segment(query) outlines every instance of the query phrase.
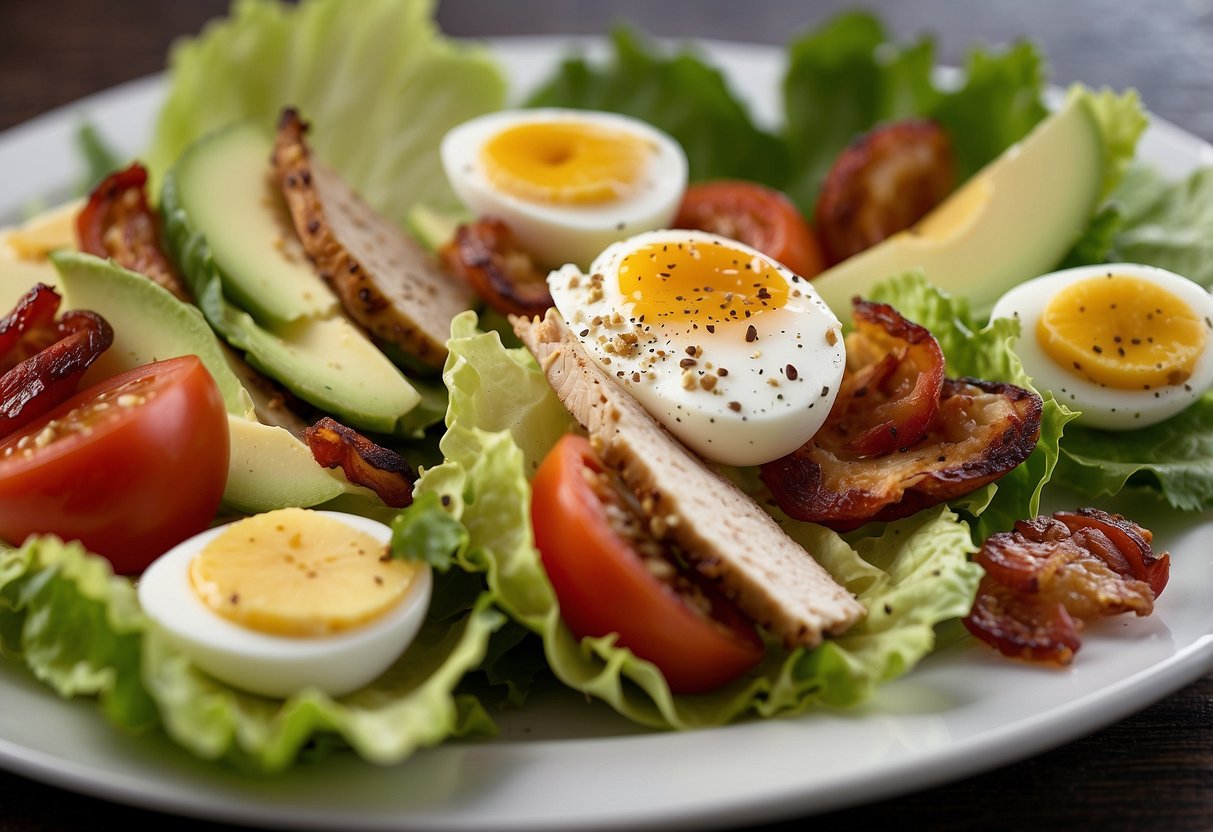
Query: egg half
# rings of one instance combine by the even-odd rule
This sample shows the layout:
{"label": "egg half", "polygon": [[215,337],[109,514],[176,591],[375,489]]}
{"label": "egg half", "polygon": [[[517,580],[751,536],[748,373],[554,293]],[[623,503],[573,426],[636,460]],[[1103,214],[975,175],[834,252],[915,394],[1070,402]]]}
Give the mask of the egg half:
{"label": "egg half", "polygon": [[638,235],[610,246],[593,262],[588,274],[571,265],[549,274],[548,282],[555,306],[594,361],[629,392],[676,437],[707,460],[738,466],[756,465],[776,459],[800,447],[819,430],[834,403],[846,361],[840,323],[808,282],[765,254],[727,238],[699,231],[661,230]]}
{"label": "egg half", "polygon": [[283,698],[311,686],[336,697],[355,690],[377,678],[400,656],[416,636],[428,609],[432,580],[429,565],[388,557],[391,529],[375,520],[336,512],[284,508],[211,529],[176,546],[146,569],[138,584],[138,599],[146,614],[191,661],[217,679],[252,693]]}
{"label": "egg half", "polygon": [[1213,385],[1213,355],[1210,348],[1210,331],[1213,327],[1213,297],[1203,287],[1173,272],[1138,264],[1118,263],[1075,268],[1049,274],[1021,284],[1002,297],[994,307],[991,317],[1014,317],[1020,321],[1021,336],[1014,348],[1035,385],[1071,408],[1081,411],[1080,424],[1123,431],[1158,423],[1183,410]]}
{"label": "egg half", "polygon": [[523,246],[545,268],[571,263],[585,265],[609,243],[639,232],[669,225],[676,213],[687,182],[687,159],[681,147],[670,136],[643,122],[618,114],[549,108],[491,113],[460,125],[444,136],[440,154],[446,175],[455,193],[477,216],[496,216],[509,226]]}

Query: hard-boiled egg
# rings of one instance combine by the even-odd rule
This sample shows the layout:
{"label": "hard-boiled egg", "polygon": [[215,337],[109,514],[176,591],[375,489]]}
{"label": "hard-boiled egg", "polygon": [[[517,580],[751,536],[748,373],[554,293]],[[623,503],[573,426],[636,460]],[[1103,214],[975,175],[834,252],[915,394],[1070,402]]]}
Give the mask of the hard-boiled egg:
{"label": "hard-boiled egg", "polygon": [[730,239],[699,231],[663,230],[642,234],[608,247],[593,263],[588,274],[571,265],[554,272],[547,279],[556,307],[596,363],[633,394],[648,411],[687,446],[709,460],[732,465],[757,465],[790,453],[816,434],[835,400],[845,365],[845,350],[839,322],[808,282],[760,252]]}
{"label": "hard-boiled egg", "polygon": [[995,306],[991,317],[1016,317],[1021,323],[1021,336],[1014,348],[1038,388],[1049,391],[1062,403],[1081,412],[1080,423],[1093,427],[1123,430],[1155,424],[1183,410],[1213,385],[1213,356],[1210,349],[1210,331],[1213,327],[1213,297],[1201,286],[1173,272],[1145,265],[1118,263],[1067,269],[1025,282],[1003,296]]}
{"label": "hard-boiled egg", "polygon": [[669,225],[677,210],[687,181],[687,162],[683,150],[670,136],[643,122],[618,114],[560,109],[501,111],[464,123],[447,134],[441,145],[442,163],[453,190],[476,215],[492,215],[506,222],[525,249],[547,268],[572,263],[584,266],[609,243],[636,233]]}
{"label": "hard-boiled egg", "polygon": [[284,508],[208,530],[180,544],[152,564],[139,581],[138,598],[145,612],[170,640],[201,669],[232,686],[265,696],[284,697],[311,686],[336,697],[357,689],[381,675],[408,647],[424,620],[432,590],[429,565],[392,558],[386,552],[392,531],[377,521],[336,512]]}

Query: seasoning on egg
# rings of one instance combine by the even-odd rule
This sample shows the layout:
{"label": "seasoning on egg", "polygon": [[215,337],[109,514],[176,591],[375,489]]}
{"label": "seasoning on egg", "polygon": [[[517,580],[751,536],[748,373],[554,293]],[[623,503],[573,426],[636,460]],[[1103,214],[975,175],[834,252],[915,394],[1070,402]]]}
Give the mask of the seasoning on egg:
{"label": "seasoning on egg", "polygon": [[1061,271],[1024,283],[1007,293],[995,306],[992,317],[1015,317],[1021,324],[1021,337],[1014,348],[1035,384],[1080,414],[1080,423],[1107,429],[1133,429],[1162,421],[1188,406],[1213,384],[1213,368],[1209,332],[1213,318],[1213,299],[1203,287],[1166,270],[1134,264],[1110,264]]}

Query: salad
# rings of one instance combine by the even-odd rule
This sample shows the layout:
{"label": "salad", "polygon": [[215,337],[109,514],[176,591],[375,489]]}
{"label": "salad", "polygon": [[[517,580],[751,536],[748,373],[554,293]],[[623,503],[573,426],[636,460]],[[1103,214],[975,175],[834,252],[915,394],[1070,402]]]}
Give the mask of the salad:
{"label": "salad", "polygon": [[[869,615],[845,634],[810,650],[767,649],[750,677],[697,699],[673,693],[667,675],[604,635],[578,641],[566,627],[530,536],[531,472],[574,423],[527,352],[503,345],[502,333],[464,312],[454,318],[441,385],[406,358],[396,399],[352,403],[362,391],[310,403],[392,443],[425,466],[405,513],[385,512],[351,474],[319,477],[294,450],[287,496],[261,478],[222,489],[224,509],[246,514],[337,499],[356,512],[392,520],[394,550],[435,570],[438,594],[413,646],[385,677],[345,699],[310,688],[278,701],[218,681],[147,619],[129,584],[81,547],[43,537],[8,555],[4,593],[13,648],[60,693],[96,695],[109,718],[128,727],[158,726],[199,755],[267,771],[292,765],[306,743],[339,738],[368,759],[387,762],[449,737],[490,731],[490,715],[463,677],[522,697],[539,654],[560,680],[603,700],[642,725],[691,727],[862,701],[875,685],[907,670],[935,646],[934,626],[967,614],[980,573],[968,557],[976,544],[1037,512],[1040,489],[1059,466],[1094,499],[1132,483],[1157,490],[1177,510],[1205,507],[1210,492],[1199,474],[1203,398],[1167,421],[1109,444],[1053,398],[1043,400],[1038,442],[1027,459],[993,484],[854,538],[784,519],[784,528],[857,596]],[[271,4],[247,4],[229,30],[217,28],[179,52],[168,102],[147,162],[176,263],[183,263],[202,314],[187,312],[115,269],[76,254],[53,254],[57,281],[74,309],[104,305],[116,341],[128,331],[110,297],[124,296],[211,346],[193,350],[213,376],[230,445],[271,425],[250,415],[249,388],[223,371],[214,329],[264,373],[289,362],[267,345],[257,321],[341,321],[327,309],[284,310],[279,298],[244,290],[232,299],[216,236],[199,232],[182,160],[244,159],[257,138],[219,132],[236,116],[276,117],[279,103],[293,103],[313,122],[315,153],[345,177],[378,213],[425,236],[461,208],[435,166],[414,164],[423,146],[431,153],[446,129],[383,112],[355,136],[335,129],[349,113],[324,112],[325,97],[292,66],[265,67],[267,86],[283,83],[285,102],[235,101],[233,112],[195,106],[206,90],[247,73],[224,44],[232,31],[279,46],[326,28],[332,37],[370,37],[330,4],[315,3],[295,18]],[[710,69],[690,56],[666,61],[628,33],[617,36],[618,64],[602,71],[571,62],[531,103],[615,110],[639,107],[634,78],[646,77],[656,90],[694,75],[703,110],[688,109],[684,124],[664,123],[660,108],[637,114],[681,140],[692,181],[729,177],[777,185],[803,207],[814,203],[823,174],[851,137],[894,115],[898,89],[916,90],[913,114],[970,120],[981,106],[1004,113],[1007,100],[1025,101],[1015,82],[1038,57],[1025,48],[977,61],[969,86],[947,92],[934,88],[907,58],[877,60],[872,21],[850,16],[798,43],[791,73],[822,98],[830,67],[815,67],[814,38],[853,45],[853,60],[870,66],[873,107],[831,138],[812,129],[831,102],[790,98],[786,138],[756,128]],[[1092,175],[1093,204],[1075,240],[1047,267],[1125,259],[1169,267],[1206,286],[1211,280],[1180,246],[1147,248],[1159,228],[1180,238],[1207,206],[1202,174],[1181,185],[1163,184],[1142,171],[1125,176],[1143,119],[1132,96],[1080,93],[1098,131],[1102,164]],[[1032,386],[1011,348],[1016,328],[1007,321],[989,326],[963,302],[936,291],[915,275],[872,288],[875,296],[931,332],[952,375]],[[457,51],[427,28],[425,4],[410,4],[397,22],[434,66],[406,62],[386,68],[435,97],[429,107],[454,124],[500,103],[501,83],[485,56]],[[992,135],[956,130],[957,177],[966,182],[1046,117],[1037,96]],[[35,250],[51,222],[17,231],[7,244]],[[739,491],[758,491],[749,463],[735,463]],[[1189,212],[1157,217],[1162,203],[1190,205]],[[40,266],[36,256],[20,258],[22,280]],[[720,136],[716,145],[688,140],[690,131]],[[366,146],[386,147],[382,160],[367,162]],[[307,385],[279,378],[298,397]],[[438,437],[440,456],[418,435]],[[426,84],[438,73],[452,85]],[[717,119],[711,132],[695,119]],[[162,496],[181,491],[160,483]]]}

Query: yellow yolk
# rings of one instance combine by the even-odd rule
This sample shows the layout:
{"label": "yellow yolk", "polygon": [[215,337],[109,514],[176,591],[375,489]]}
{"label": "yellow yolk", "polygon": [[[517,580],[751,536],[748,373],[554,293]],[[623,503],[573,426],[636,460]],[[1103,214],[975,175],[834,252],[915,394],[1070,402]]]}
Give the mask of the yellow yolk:
{"label": "yellow yolk", "polygon": [[707,325],[743,321],[767,309],[779,309],[786,305],[789,291],[788,281],[767,261],[725,245],[687,243],[652,244],[638,248],[622,258],[618,270],[619,288],[623,296],[635,303],[632,317],[649,321],[693,321]]}
{"label": "yellow yolk", "polygon": [[1059,365],[1098,384],[1122,390],[1148,390],[1186,382],[1206,344],[1209,322],[1201,319],[1183,300],[1160,286],[1140,278],[1121,275],[1110,275],[1077,281],[1056,294],[1038,320],[1036,336],[1043,350]]}
{"label": "yellow yolk", "polygon": [[497,133],[481,150],[486,177],[498,189],[528,201],[564,204],[598,204],[615,200],[631,192],[642,182],[648,162],[656,150],[640,137],[622,131],[584,123],[543,122],[518,125]]}
{"label": "yellow yolk", "polygon": [[197,555],[190,564],[190,581],[197,596],[216,613],[249,629],[283,636],[315,636],[345,631],[374,620],[398,604],[406,595],[418,572],[415,564],[388,556],[385,546],[370,536],[339,521],[302,509],[289,508],[250,517],[232,524]]}

